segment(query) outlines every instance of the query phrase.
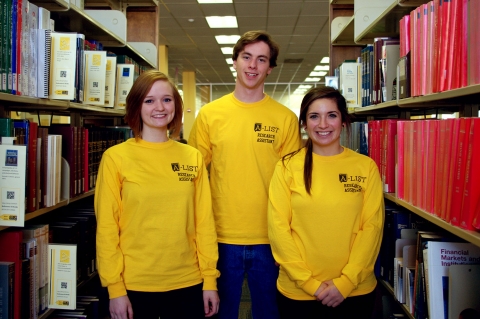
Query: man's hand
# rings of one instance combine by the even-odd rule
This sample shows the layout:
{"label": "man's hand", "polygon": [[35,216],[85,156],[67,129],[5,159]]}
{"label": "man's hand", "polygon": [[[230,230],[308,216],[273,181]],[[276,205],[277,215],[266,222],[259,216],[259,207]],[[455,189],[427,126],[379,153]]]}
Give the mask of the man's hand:
{"label": "man's hand", "polygon": [[334,284],[332,280],[330,280],[323,283],[322,284],[319,289],[320,291],[320,289],[324,283],[328,286],[327,287],[321,291],[318,295],[316,295],[317,300],[322,302],[322,304],[331,307],[335,307],[339,305],[345,299]]}
{"label": "man's hand", "polygon": [[214,290],[204,290],[203,293],[204,309],[205,313],[205,317],[210,317],[218,313],[220,298],[219,300],[218,292]]}

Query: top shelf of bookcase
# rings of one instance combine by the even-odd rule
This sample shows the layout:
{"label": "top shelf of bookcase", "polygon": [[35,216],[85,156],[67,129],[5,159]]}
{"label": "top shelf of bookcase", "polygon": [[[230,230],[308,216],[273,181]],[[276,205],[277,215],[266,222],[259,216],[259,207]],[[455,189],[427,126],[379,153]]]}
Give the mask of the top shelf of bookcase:
{"label": "top shelf of bookcase", "polygon": [[480,233],[478,232],[466,230],[458,227],[454,226],[438,217],[423,210],[419,208],[414,206],[407,202],[397,198],[394,194],[385,193],[385,198],[394,202],[398,205],[403,207],[411,211],[432,223],[453,234],[463,239],[476,245],[476,246],[480,246]]}
{"label": "top shelf of bookcase", "polygon": [[330,0],[330,4],[354,4],[354,0]]}
{"label": "top shelf of bookcase", "polygon": [[373,43],[373,39],[377,37],[394,37],[399,35],[399,25],[398,21],[405,15],[409,14],[415,7],[428,2],[427,0],[355,0],[354,7],[354,42],[358,44],[369,44]]}

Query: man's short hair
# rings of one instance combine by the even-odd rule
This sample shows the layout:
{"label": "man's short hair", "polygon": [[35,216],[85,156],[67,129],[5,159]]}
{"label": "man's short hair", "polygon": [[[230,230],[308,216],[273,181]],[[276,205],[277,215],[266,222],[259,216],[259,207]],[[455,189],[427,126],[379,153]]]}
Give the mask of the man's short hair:
{"label": "man's short hair", "polygon": [[243,34],[234,47],[232,59],[236,61],[240,52],[244,50],[245,46],[251,44],[259,42],[264,42],[269,46],[270,50],[269,66],[272,68],[277,66],[276,62],[279,52],[279,46],[266,31],[249,31]]}

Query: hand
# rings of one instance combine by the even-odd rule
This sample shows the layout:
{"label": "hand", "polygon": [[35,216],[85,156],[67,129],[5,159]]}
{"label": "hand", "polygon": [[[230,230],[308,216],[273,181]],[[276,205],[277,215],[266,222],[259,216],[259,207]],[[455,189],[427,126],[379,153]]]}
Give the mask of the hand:
{"label": "hand", "polygon": [[111,299],[110,300],[109,308],[111,316],[112,319],[133,319],[133,312],[131,304],[128,297],[127,295]]}
{"label": "hand", "polygon": [[204,290],[203,293],[204,309],[205,313],[205,317],[210,317],[218,313],[220,298],[219,300],[218,292],[214,290]]}
{"label": "hand", "polygon": [[[328,280],[330,281],[323,282],[328,286],[324,289],[316,296],[317,300],[322,302],[322,304],[331,307],[335,307],[342,303],[345,299],[334,284],[332,280]],[[323,283],[322,284],[319,289],[322,287]]]}
{"label": "hand", "polygon": [[326,282],[322,282],[322,283],[314,294],[315,298],[316,297],[324,290],[328,287],[328,284]]}

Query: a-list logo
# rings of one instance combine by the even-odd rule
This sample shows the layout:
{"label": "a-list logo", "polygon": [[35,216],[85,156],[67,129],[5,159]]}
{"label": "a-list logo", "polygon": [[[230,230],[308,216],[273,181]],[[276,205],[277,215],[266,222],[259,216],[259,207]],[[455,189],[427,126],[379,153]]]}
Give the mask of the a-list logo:
{"label": "a-list logo", "polygon": [[262,123],[255,123],[254,127],[254,131],[257,132],[257,142],[265,143],[270,144],[274,143],[276,135],[277,132],[278,134],[279,129],[278,127],[270,126],[263,126]]}
{"label": "a-list logo", "polygon": [[366,179],[366,177],[355,175],[357,176],[350,176],[347,174],[341,174],[343,173],[339,174],[339,182],[343,184],[345,192],[361,192],[362,188],[361,183],[365,183]]}
{"label": "a-list logo", "polygon": [[173,172],[177,172],[179,179],[179,181],[191,181],[195,178],[197,174],[196,173],[198,170],[198,166],[189,165],[185,165],[178,163],[171,163],[171,167]]}

